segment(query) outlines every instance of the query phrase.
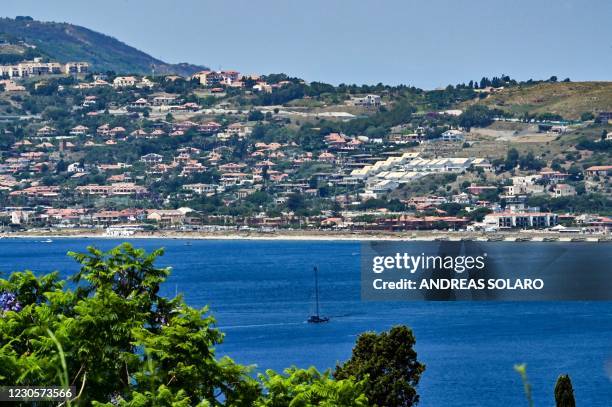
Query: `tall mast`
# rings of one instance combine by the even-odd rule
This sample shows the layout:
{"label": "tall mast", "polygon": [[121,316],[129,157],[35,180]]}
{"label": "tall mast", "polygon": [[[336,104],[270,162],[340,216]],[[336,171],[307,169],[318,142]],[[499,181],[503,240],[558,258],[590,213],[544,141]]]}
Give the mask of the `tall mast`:
{"label": "tall mast", "polygon": [[316,314],[315,314],[318,318],[319,314],[319,301],[318,282],[318,270],[316,266],[314,267],[315,281],[315,286],[316,306]]}

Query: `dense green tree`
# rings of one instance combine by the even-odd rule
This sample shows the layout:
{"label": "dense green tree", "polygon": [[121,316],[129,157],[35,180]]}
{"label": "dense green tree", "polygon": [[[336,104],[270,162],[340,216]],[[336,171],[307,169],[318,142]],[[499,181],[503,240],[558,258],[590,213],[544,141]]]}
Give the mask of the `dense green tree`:
{"label": "dense green tree", "polygon": [[306,203],[303,195],[298,193],[292,193],[288,198],[286,204],[287,208],[295,212],[303,211],[306,207]]}
{"label": "dense green tree", "polygon": [[518,164],[520,156],[519,152],[514,148],[510,148],[512,149],[509,149],[506,156],[505,165],[506,170],[510,170],[516,167]]}
{"label": "dense green tree", "polygon": [[469,212],[465,214],[470,221],[482,222],[485,216],[493,211],[489,209],[481,207]]}
{"label": "dense green tree", "polygon": [[595,116],[592,112],[585,112],[581,114],[581,121],[587,121],[592,120],[596,117]]}
{"label": "dense green tree", "polygon": [[544,160],[536,159],[532,152],[528,152],[526,155],[522,156],[519,160],[519,164],[522,170],[535,170],[537,171],[543,168],[546,164]]}
{"label": "dense green tree", "polygon": [[257,191],[247,196],[246,200],[251,203],[258,206],[264,205],[270,202],[271,202],[272,198],[271,197],[267,192],[263,191]]}
{"label": "dense green tree", "polygon": [[487,126],[491,124],[496,113],[495,111],[490,109],[483,105],[473,105],[469,107],[460,115],[459,120],[460,125],[465,128],[478,127],[483,127]]}
{"label": "dense green tree", "polygon": [[257,110],[253,110],[249,112],[248,116],[248,120],[251,121],[261,121],[265,119],[264,115],[261,111]]}
{"label": "dense green tree", "polygon": [[455,216],[459,214],[459,212],[463,209],[463,205],[456,203],[450,202],[448,203],[444,203],[440,205],[439,204],[439,209],[443,210],[444,211],[449,215],[451,216]]}
{"label": "dense green tree", "polygon": [[365,393],[371,405],[382,407],[387,406],[399,407],[416,405],[419,401],[416,387],[426,367],[417,360],[417,354],[414,347],[416,341],[411,329],[405,326],[396,326],[389,331],[378,334],[371,332],[360,335],[354,348],[351,357],[346,363],[337,366],[334,375],[335,379],[347,379],[353,377],[359,380],[367,379],[365,386]]}

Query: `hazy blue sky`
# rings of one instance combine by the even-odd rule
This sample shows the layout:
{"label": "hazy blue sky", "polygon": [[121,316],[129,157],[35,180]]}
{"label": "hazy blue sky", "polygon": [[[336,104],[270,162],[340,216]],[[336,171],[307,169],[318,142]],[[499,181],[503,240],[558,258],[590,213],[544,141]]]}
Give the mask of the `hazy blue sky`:
{"label": "hazy blue sky", "polygon": [[168,62],[189,62],[250,73],[282,72],[307,79],[339,83],[402,83],[429,88],[505,73],[520,79],[557,77],[575,80],[612,80],[612,0],[521,0],[513,1],[491,0],[343,0],[236,0],[230,1],[186,0],[182,1],[134,0],[64,0],[48,1],[22,0],[10,2],[2,0],[0,16],[30,15],[36,19],[71,22],[108,34]]}

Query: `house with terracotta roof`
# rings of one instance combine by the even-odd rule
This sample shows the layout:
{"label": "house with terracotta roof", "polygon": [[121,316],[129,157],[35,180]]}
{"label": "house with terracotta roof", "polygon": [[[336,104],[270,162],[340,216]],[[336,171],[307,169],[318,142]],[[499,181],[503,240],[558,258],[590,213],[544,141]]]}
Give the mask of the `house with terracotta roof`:
{"label": "house with terracotta roof", "polygon": [[164,130],[160,129],[154,129],[150,134],[151,137],[161,137],[166,135],[166,133]]}
{"label": "house with terracotta roof", "polygon": [[130,134],[130,136],[137,137],[147,137],[150,135],[145,130],[141,129],[139,129],[132,131]]}
{"label": "house with terracotta roof", "polygon": [[597,166],[592,166],[586,169],[585,172],[586,176],[590,177],[601,176],[610,176],[608,175],[612,173],[612,166],[608,165],[601,165]]}
{"label": "house with terracotta roof", "polygon": [[180,122],[177,122],[172,125],[172,130],[175,131],[179,130],[182,131],[186,131],[190,129],[191,128],[198,126],[197,123],[195,123],[191,121],[184,121]]}
{"label": "house with terracotta roof", "polygon": [[333,154],[329,152],[323,152],[318,156],[318,160],[324,162],[331,163],[331,164],[335,163],[336,159],[336,156]]}
{"label": "house with terracotta roof", "polygon": [[84,218],[88,210],[81,208],[50,208],[45,210],[44,215],[49,221],[53,223],[58,222],[64,224],[77,224],[81,222]]}
{"label": "house with terracotta roof", "polygon": [[44,198],[57,198],[60,192],[60,188],[57,186],[32,186],[21,190],[13,191],[8,195],[13,196],[22,196]]}
{"label": "house with terracotta roof", "polygon": [[126,130],[124,127],[118,126],[109,130],[108,134],[112,137],[116,137],[125,134]]}
{"label": "house with terracotta roof", "polygon": [[152,221],[165,226],[174,226],[179,225],[184,223],[187,214],[194,211],[189,208],[180,208],[175,210],[164,210],[160,209],[148,210],[146,215],[147,220]]}
{"label": "house with terracotta roof", "polygon": [[129,106],[135,108],[145,108],[149,106],[150,105],[146,98],[140,98],[130,103]]}
{"label": "house with terracotta roof", "polygon": [[349,139],[347,136],[341,133],[331,133],[324,137],[324,142],[328,145],[329,149],[339,150],[340,149],[344,147],[346,143],[348,143]]}
{"label": "house with terracotta roof", "polygon": [[239,172],[243,170],[247,165],[243,163],[232,163],[234,162],[225,164],[219,166],[219,171],[224,173],[231,172]]}
{"label": "house with terracotta roof", "polygon": [[82,136],[87,134],[89,130],[88,127],[81,125],[76,125],[78,126],[73,127],[69,133],[70,135],[77,136]]}
{"label": "house with terracotta roof", "polygon": [[58,131],[54,128],[50,126],[43,126],[43,127],[37,130],[36,135],[39,137],[51,137],[56,135]]}
{"label": "house with terracotta roof", "polygon": [[209,87],[218,85],[223,80],[223,76],[220,73],[212,71],[207,70],[203,71],[200,71],[190,77],[199,81],[201,85]]}
{"label": "house with terracotta roof", "polygon": [[133,209],[129,208],[120,211],[104,210],[96,212],[92,215],[92,222],[97,225],[102,225],[107,226],[112,224],[125,223],[129,223],[144,219],[144,211],[137,209]]}
{"label": "house with terracotta roof", "polygon": [[216,133],[221,129],[221,125],[220,124],[216,122],[211,121],[202,124],[198,126],[198,131],[202,133],[208,134],[212,134]]}

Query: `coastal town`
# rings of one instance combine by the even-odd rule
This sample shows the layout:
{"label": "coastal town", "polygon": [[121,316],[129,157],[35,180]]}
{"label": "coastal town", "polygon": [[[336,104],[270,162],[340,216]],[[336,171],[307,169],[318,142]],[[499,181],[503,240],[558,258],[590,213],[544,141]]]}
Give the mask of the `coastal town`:
{"label": "coastal town", "polygon": [[555,78],[526,84],[504,76],[428,91],[405,86],[330,85],[277,74],[245,74],[232,70],[201,70],[189,76],[98,72],[85,62],[62,63],[38,58],[0,66],[0,233],[4,236],[24,234],[58,235],[85,234],[114,236],[183,235],[344,235],[503,239],[506,233],[514,239],[608,239],[612,230],[611,185],[612,111],[585,111],[573,118],[551,113],[518,113],[486,106],[485,102],[513,89],[542,85],[564,85]]}

